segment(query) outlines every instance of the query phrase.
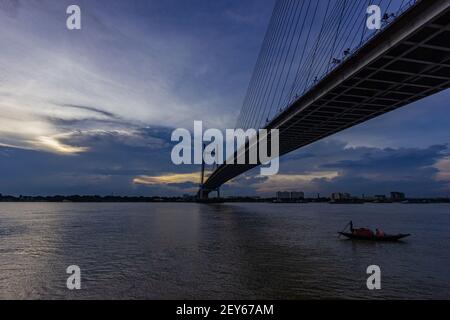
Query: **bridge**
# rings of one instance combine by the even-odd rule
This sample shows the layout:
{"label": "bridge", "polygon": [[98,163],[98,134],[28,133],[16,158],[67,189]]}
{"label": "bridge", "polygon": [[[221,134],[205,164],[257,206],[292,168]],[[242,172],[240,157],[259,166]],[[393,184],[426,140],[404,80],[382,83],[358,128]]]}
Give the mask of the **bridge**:
{"label": "bridge", "polygon": [[[278,0],[276,4],[236,127],[245,129],[252,128],[279,129],[280,139],[280,156],[310,144],[328,136],[449,88],[450,80],[450,0],[436,0],[398,1],[394,9],[392,1],[340,0],[334,1]],[[199,196],[203,199],[226,182],[259,165],[224,164],[217,167],[201,186]],[[366,10],[369,4],[378,4],[382,11],[382,29],[370,31],[366,25]],[[248,152],[248,142],[245,147],[237,152]]]}

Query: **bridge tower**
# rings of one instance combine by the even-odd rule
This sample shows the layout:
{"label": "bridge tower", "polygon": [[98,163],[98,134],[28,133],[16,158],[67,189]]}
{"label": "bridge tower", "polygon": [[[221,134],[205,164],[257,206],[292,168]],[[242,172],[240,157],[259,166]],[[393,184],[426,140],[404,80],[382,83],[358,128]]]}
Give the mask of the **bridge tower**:
{"label": "bridge tower", "polygon": [[[218,202],[220,199],[220,187],[217,188],[213,190],[207,189],[206,189],[204,185],[205,175],[205,164],[203,156],[202,158],[201,173],[199,189],[197,196],[197,200],[200,202]],[[209,199],[209,194],[214,191],[218,192],[217,193],[217,197],[216,201],[212,200]],[[217,160],[213,170],[215,170],[218,168]],[[203,143],[202,148],[202,155],[205,148],[205,145]]]}
{"label": "bridge tower", "polygon": [[205,164],[203,156],[203,152],[205,148],[205,146],[206,145],[202,144],[202,156],[201,175],[199,189],[197,196],[198,200],[207,200],[209,196],[209,192],[205,192],[207,191],[204,189],[204,184],[205,168]]}

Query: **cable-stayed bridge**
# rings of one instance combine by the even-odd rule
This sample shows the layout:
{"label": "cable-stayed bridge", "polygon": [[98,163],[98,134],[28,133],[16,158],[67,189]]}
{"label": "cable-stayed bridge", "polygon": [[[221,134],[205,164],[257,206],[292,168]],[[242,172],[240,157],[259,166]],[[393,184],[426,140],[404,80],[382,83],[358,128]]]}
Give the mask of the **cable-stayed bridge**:
{"label": "cable-stayed bridge", "polygon": [[[450,0],[419,0],[413,1],[375,0],[277,0],[267,32],[253,73],[236,127],[246,129],[250,128],[279,129],[280,156],[333,134],[446,89],[450,87]],[[199,194],[201,198],[207,198],[210,192],[216,190],[223,184],[257,165],[223,164],[215,169],[201,187]],[[378,5],[382,12],[381,30],[370,30],[366,24],[368,17],[365,10],[371,5]],[[248,152],[248,145],[240,152]]]}

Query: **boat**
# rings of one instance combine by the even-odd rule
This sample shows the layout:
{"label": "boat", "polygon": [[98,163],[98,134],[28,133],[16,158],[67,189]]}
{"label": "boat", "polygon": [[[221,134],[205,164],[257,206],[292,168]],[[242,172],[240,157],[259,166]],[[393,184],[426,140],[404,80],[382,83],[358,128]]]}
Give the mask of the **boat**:
{"label": "boat", "polygon": [[[353,223],[351,220],[342,231],[337,233],[341,236],[344,236],[350,239],[355,240],[383,241],[398,241],[411,235],[409,234],[397,234],[393,235],[391,234],[387,234],[377,229],[376,228],[376,232],[374,232],[368,228],[353,228]],[[349,227],[349,232],[346,232],[347,227]]]}
{"label": "boat", "polygon": [[409,234],[400,234],[392,235],[386,234],[382,236],[378,236],[374,234],[372,235],[360,235],[352,233],[346,232],[339,232],[339,234],[353,240],[359,240],[380,241],[388,241],[386,242],[393,241],[397,241],[407,237],[411,235]]}

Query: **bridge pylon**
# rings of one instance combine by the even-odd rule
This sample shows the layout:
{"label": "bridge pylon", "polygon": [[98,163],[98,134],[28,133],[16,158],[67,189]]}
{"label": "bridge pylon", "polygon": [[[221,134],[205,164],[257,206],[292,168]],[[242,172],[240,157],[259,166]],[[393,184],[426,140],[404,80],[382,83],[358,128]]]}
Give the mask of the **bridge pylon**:
{"label": "bridge pylon", "polygon": [[200,190],[198,192],[197,196],[198,200],[202,201],[203,200],[207,200],[209,199],[209,195],[211,191],[212,190],[208,190],[206,189],[200,188]]}
{"label": "bridge pylon", "polygon": [[[220,188],[214,189],[209,189],[205,188],[204,184],[205,172],[205,163],[203,159],[202,160],[201,174],[200,181],[199,190],[197,194],[197,201],[200,202],[222,202],[220,199]],[[209,199],[209,194],[214,191],[217,192],[217,198],[213,199]],[[203,145],[203,150],[205,147],[205,145]]]}

